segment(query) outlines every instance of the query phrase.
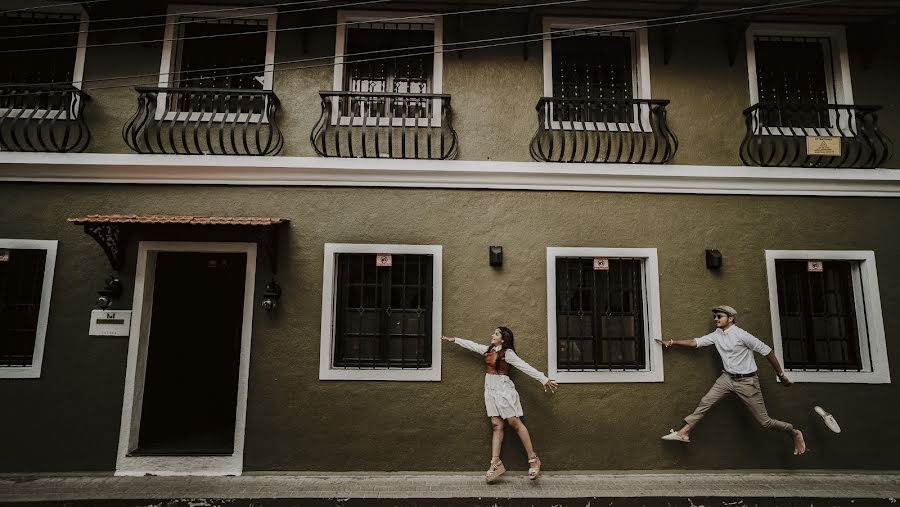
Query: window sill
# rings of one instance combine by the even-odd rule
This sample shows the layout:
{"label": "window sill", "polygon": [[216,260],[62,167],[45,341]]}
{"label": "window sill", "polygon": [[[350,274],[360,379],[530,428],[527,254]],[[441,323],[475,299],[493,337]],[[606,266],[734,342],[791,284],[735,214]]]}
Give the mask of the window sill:
{"label": "window sill", "polygon": [[662,371],[592,371],[588,372],[574,371],[553,371],[552,369],[548,375],[559,383],[639,383],[660,382],[664,382],[664,376]]}
{"label": "window sill", "polygon": [[859,384],[889,384],[891,381],[889,372],[855,372],[833,371],[816,371],[816,372],[785,369],[788,377],[793,383],[836,383]]}
{"label": "window sill", "polygon": [[432,367],[428,369],[374,369],[361,370],[357,369],[324,368],[320,370],[319,380],[373,381],[407,381],[411,382],[428,381],[441,381],[441,373],[439,368]]}
{"label": "window sill", "polygon": [[22,378],[40,378],[41,370],[40,372],[40,367],[32,365],[33,366],[17,367],[0,367],[0,379],[9,378],[7,379]]}

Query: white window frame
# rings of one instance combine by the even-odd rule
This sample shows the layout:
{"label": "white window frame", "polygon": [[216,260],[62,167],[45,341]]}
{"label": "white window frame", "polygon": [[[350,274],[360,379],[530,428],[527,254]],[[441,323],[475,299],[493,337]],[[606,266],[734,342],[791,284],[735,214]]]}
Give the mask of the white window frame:
{"label": "white window frame", "polygon": [[1,238],[0,243],[0,249],[40,249],[46,251],[42,288],[32,361],[31,366],[21,367],[0,367],[0,379],[8,378],[40,378],[45,344],[55,267],[58,245],[58,240],[38,240]]}
{"label": "white window frame", "polygon": [[[347,37],[347,25],[369,22],[373,22],[396,23],[400,24],[417,23],[432,24],[434,28],[434,38],[433,42],[434,52],[432,71],[432,87],[431,94],[443,94],[443,15],[417,12],[352,11],[338,10],[337,19],[333,89],[335,91],[343,91],[344,61]],[[441,99],[435,97],[432,108],[432,118],[396,118],[366,119],[365,126],[387,126],[398,127],[402,126],[441,127],[442,105]],[[340,115],[339,100],[332,98],[332,125],[352,126],[364,126],[363,118]]]}
{"label": "white window frame", "polygon": [[[664,382],[664,370],[662,348],[653,343],[655,339],[662,339],[661,324],[659,272],[657,248],[559,247],[547,247],[547,311],[548,333],[548,376],[555,379],[560,383],[605,383]],[[644,323],[646,369],[639,371],[558,371],[557,366],[557,325],[556,304],[557,300],[556,287],[556,257],[584,257],[635,258],[642,259],[643,282],[645,282],[643,298],[645,316]]]}
{"label": "white window frame", "polygon": [[[4,3],[4,8],[15,9],[28,8],[34,11],[49,14],[80,14],[78,39],[74,63],[72,85],[79,90],[82,90],[85,56],[88,36],[89,18],[88,13],[80,6],[68,4],[60,4],[44,0],[20,0]],[[24,120],[56,119],[63,120],[69,120],[68,111],[27,108],[0,108],[0,116],[9,116]],[[76,118],[81,98],[77,95],[72,98],[72,109]]]}
{"label": "white window frame", "polygon": [[[256,272],[257,244],[237,242],[181,242],[143,241],[139,243],[133,298],[133,311],[129,336],[125,382],[115,476],[170,475],[204,475],[208,476],[241,475],[243,466],[250,355]],[[138,443],[152,312],[156,263],[156,255],[160,252],[221,252],[246,254],[243,309],[235,420],[234,448],[232,455],[210,456],[128,456]]]}
{"label": "white window frame", "polygon": [[[790,24],[776,23],[754,23],[749,25],[745,33],[747,58],[750,106],[759,103],[759,96],[754,37],[758,36],[828,37],[831,42],[831,51],[830,60],[826,58],[826,76],[834,75],[834,83],[826,80],[829,104],[854,105],[845,27],[838,25]],[[772,126],[769,130],[758,127],[754,135],[819,136],[824,135],[846,137],[839,128],[809,128],[793,127],[789,128]],[[843,116],[842,128],[844,132],[849,131],[850,125],[849,118]],[[836,121],[836,115],[832,111],[831,116],[832,121]],[[772,128],[778,132],[768,132]]]}
{"label": "white window frame", "polygon": [[[243,19],[261,19],[266,21],[267,37],[263,79],[263,90],[269,91],[273,90],[274,76],[275,42],[277,30],[277,8],[254,8],[242,9],[235,14],[234,6],[218,5],[170,5],[167,13],[161,62],[160,66],[158,86],[162,88],[172,86],[171,77],[175,72],[182,40],[177,36],[180,17],[197,13],[198,17],[219,18],[232,18],[239,15]],[[268,123],[267,108],[263,108],[264,113],[226,113],[166,111],[167,92],[158,93],[155,119],[170,121],[196,121]],[[223,12],[205,12],[222,8]]]}
{"label": "white window frame", "polygon": [[[543,40],[543,71],[544,97],[553,97],[553,77],[552,32],[555,29],[574,30],[579,29],[590,29],[603,26],[608,28],[595,28],[601,32],[605,29],[616,31],[621,27],[628,27],[623,31],[634,32],[635,50],[632,54],[632,81],[633,89],[632,96],[637,99],[651,99],[651,92],[648,35],[646,23],[632,20],[591,18],[576,18],[544,17],[542,26]],[[632,123],[605,123],[561,121],[552,120],[552,115],[548,115],[547,128],[554,130],[591,130],[616,132],[641,131],[641,125],[636,121]],[[641,121],[650,129],[649,111],[643,111]]]}
{"label": "white window frame", "polygon": [[[326,243],[324,249],[319,380],[405,381],[441,381],[442,283],[442,245],[365,244]],[[400,254],[431,255],[433,288],[431,337],[432,353],[430,368],[412,369],[388,368],[364,369],[333,367],[337,273],[335,260],[337,253]]]}
{"label": "white window frame", "polygon": [[[788,250],[765,250],[774,350],[780,362],[784,364],[775,260],[841,260],[854,262],[852,274],[857,321],[860,328],[860,351],[863,358],[863,371],[857,372],[835,371],[811,371],[785,368],[793,382],[846,383],[876,384],[890,383],[890,375],[885,333],[874,251]],[[867,359],[871,355],[871,362]]]}

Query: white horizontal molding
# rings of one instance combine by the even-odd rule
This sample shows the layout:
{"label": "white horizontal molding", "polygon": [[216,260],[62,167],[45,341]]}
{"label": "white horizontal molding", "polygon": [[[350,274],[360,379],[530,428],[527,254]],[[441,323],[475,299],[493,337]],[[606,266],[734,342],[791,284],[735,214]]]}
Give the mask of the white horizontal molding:
{"label": "white horizontal molding", "polygon": [[87,183],[258,185],[453,188],[712,194],[853,196],[900,197],[900,169],[823,169],[774,167],[624,164],[573,164],[534,162],[400,160],[394,159],[353,159],[302,157],[206,156],[72,153],[0,153],[0,181]]}

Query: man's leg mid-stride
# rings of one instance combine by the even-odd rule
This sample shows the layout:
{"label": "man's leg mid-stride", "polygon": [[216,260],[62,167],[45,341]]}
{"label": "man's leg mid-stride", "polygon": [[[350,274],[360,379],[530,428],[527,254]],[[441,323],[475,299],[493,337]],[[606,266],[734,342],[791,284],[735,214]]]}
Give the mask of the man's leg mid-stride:
{"label": "man's leg mid-stride", "polygon": [[731,392],[731,388],[729,384],[730,379],[724,372],[715,382],[708,392],[703,397],[693,412],[693,413],[684,418],[686,424],[676,433],[677,439],[685,442],[689,442],[689,435],[694,426],[703,418],[708,410],[719,401]]}
{"label": "man's leg mid-stride", "polygon": [[803,454],[806,450],[805,442],[801,431],[796,429],[789,423],[772,418],[768,414],[761,390],[758,376],[741,379],[733,380],[733,390],[748,409],[760,425],[765,428],[787,433],[791,435],[794,441],[794,455]]}

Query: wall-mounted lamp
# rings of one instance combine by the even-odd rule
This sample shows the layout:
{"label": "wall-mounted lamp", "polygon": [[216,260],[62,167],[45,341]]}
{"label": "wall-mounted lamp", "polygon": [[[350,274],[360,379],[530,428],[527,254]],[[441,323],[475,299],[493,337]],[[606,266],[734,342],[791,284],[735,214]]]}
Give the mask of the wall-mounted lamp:
{"label": "wall-mounted lamp", "polygon": [[109,307],[115,299],[117,299],[121,296],[122,290],[122,285],[120,279],[115,275],[110,275],[105,281],[105,287],[97,292],[99,296],[96,302],[97,306],[101,309],[105,309]]}
{"label": "wall-mounted lamp", "polygon": [[706,249],[705,252],[706,265],[707,269],[720,269],[722,265],[722,254],[717,250]]}
{"label": "wall-mounted lamp", "polygon": [[281,290],[279,284],[274,279],[266,286],[261,305],[265,311],[270,312],[274,310],[281,295]]}
{"label": "wall-mounted lamp", "polygon": [[503,263],[503,251],[502,246],[489,246],[489,262],[490,266],[495,267],[501,267]]}

